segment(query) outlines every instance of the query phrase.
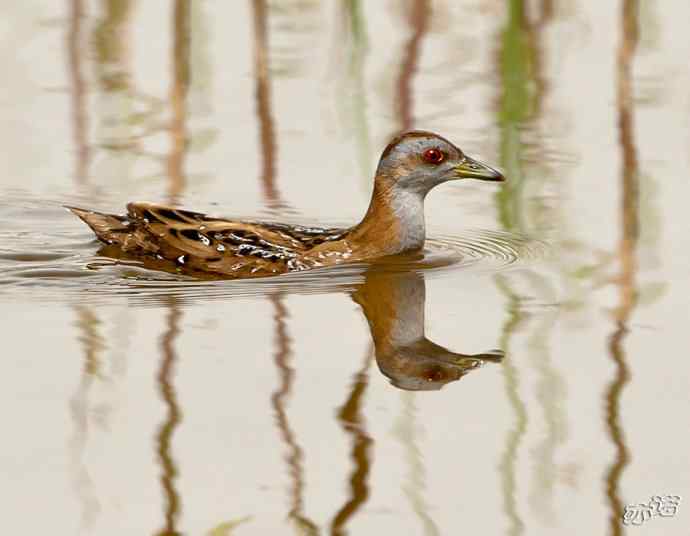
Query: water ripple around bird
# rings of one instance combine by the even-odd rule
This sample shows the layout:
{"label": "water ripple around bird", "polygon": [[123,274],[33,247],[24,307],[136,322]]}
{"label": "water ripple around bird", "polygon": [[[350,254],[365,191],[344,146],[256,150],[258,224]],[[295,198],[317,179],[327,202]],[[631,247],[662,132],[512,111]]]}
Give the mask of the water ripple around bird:
{"label": "water ripple around bird", "polygon": [[19,288],[36,298],[45,300],[71,298],[75,300],[108,301],[118,297],[126,297],[141,303],[157,304],[164,297],[174,296],[191,301],[228,297],[249,297],[281,293],[323,293],[352,291],[362,282],[366,271],[372,269],[395,272],[406,271],[426,272],[428,276],[462,269],[488,271],[501,270],[519,263],[546,256],[547,245],[519,235],[500,231],[468,230],[454,236],[430,237],[423,253],[384,258],[371,263],[355,263],[271,277],[245,280],[200,280],[186,275],[149,270],[142,262],[116,260],[96,255],[97,242],[58,228],[55,232],[32,234],[28,237],[3,232],[0,253],[0,295]]}

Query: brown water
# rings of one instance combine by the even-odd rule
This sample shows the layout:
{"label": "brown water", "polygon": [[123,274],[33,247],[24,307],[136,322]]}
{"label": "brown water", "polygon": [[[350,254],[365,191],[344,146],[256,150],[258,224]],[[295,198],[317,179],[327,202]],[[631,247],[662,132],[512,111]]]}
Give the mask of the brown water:
{"label": "brown water", "polygon": [[[689,4],[670,0],[597,2],[496,0],[367,2],[354,0],[147,2],[131,0],[33,0],[6,4],[0,28],[2,177],[0,181],[0,313],[2,317],[0,493],[1,523],[7,534],[181,534],[198,535],[333,534],[687,534],[690,505],[683,502],[674,518],[655,517],[632,529],[621,522],[624,505],[646,503],[652,494],[690,496],[689,378],[690,192]],[[324,225],[348,225],[358,220],[368,203],[377,155],[393,134],[410,127],[434,130],[505,171],[510,181],[503,188],[472,181],[441,186],[427,198],[428,247],[421,257],[378,266],[355,265],[254,281],[196,281],[102,258],[88,228],[60,207],[66,203],[119,213],[129,199],[164,202],[225,215]]]}

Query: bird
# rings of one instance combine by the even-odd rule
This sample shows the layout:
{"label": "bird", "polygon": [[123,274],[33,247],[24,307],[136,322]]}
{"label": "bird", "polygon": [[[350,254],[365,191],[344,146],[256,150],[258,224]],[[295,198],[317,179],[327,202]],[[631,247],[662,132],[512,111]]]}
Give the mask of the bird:
{"label": "bird", "polygon": [[497,349],[478,354],[465,354],[455,352],[435,343],[427,338],[425,332],[425,313],[426,291],[424,276],[419,272],[387,270],[383,267],[372,265],[364,272],[364,280],[352,295],[352,299],[361,307],[369,325],[374,348],[374,354],[379,369],[390,381],[392,385],[400,389],[414,391],[424,391],[439,390],[447,384],[458,380],[487,363],[502,363],[504,352]]}
{"label": "bird", "polygon": [[139,259],[155,269],[236,278],[269,276],[352,262],[364,262],[387,256],[421,251],[426,238],[424,208],[425,197],[431,189],[448,181],[463,179],[475,179],[500,182],[506,180],[499,171],[467,155],[453,143],[433,132],[416,130],[405,132],[393,138],[383,151],[377,165],[370,204],[362,220],[351,228],[326,228],[279,223],[225,219],[165,205],[142,202],[129,202],[126,215],[114,215],[71,206],[65,207],[86,223],[105,246],[102,254],[113,257]]}

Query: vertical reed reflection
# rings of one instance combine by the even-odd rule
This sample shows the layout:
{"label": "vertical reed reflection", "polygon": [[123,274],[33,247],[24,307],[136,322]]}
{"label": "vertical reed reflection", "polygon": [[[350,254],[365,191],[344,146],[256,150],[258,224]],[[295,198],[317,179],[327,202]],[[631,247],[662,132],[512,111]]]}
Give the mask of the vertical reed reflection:
{"label": "vertical reed reflection", "polygon": [[76,491],[82,506],[82,528],[90,529],[100,510],[100,503],[94,489],[93,483],[83,458],[89,437],[89,392],[94,381],[100,374],[101,362],[100,355],[105,346],[104,341],[98,330],[101,323],[97,316],[90,308],[83,306],[76,306],[75,311],[77,318],[76,324],[80,332],[79,340],[83,349],[83,366],[81,378],[76,391],[69,404],[74,426],[74,433],[69,443]]}
{"label": "vertical reed reflection", "polygon": [[[519,125],[530,117],[535,107],[535,94],[532,88],[534,59],[534,50],[530,47],[529,27],[523,0],[510,0],[508,4],[508,16],[505,28],[500,35],[500,42],[497,66],[502,88],[498,109],[498,116],[500,127],[500,161],[510,179],[496,195],[501,223],[508,231],[521,229],[521,190],[523,181],[522,166],[520,159],[522,142],[519,133]],[[512,359],[506,359],[502,368],[505,378],[506,395],[514,414],[515,424],[506,437],[505,449],[499,465],[503,486],[503,507],[509,522],[509,535],[523,534],[524,523],[517,510],[517,483],[516,474],[517,454],[527,429],[528,418],[527,407],[519,394],[519,374]],[[510,355],[510,340],[524,319],[518,297],[504,276],[496,276],[497,287],[507,296],[509,318],[504,327],[501,348]]]}
{"label": "vertical reed reflection", "polygon": [[342,427],[352,438],[352,447],[351,456],[354,466],[350,479],[350,497],[340,510],[336,514],[331,524],[331,535],[336,536],[342,536],[348,533],[345,529],[348,522],[361,508],[366,502],[369,496],[368,480],[371,466],[370,450],[374,442],[367,433],[361,409],[369,378],[368,372],[374,353],[373,345],[369,345],[362,368],[355,374],[352,389],[348,398],[337,414]]}
{"label": "vertical reed reflection", "polygon": [[169,96],[172,116],[170,126],[171,148],[167,163],[167,169],[169,180],[169,189],[168,194],[172,204],[177,201],[185,186],[184,160],[188,142],[188,136],[186,124],[187,118],[187,97],[190,81],[190,0],[174,0],[173,12],[172,80]]}
{"label": "vertical reed reflection", "polygon": [[[286,458],[289,468],[288,472],[292,481],[290,495],[291,505],[287,517],[297,524],[298,529],[309,535],[318,534],[318,527],[303,512],[304,475],[302,465],[303,453],[290,426],[285,405],[291,391],[294,373],[289,363],[291,358],[291,340],[287,330],[286,319],[289,315],[281,294],[271,294],[269,299],[273,307],[274,330],[276,347],[274,357],[281,383],[271,397],[279,432],[288,452]],[[250,0],[253,16],[256,113],[260,131],[262,170],[260,179],[264,198],[268,207],[274,209],[286,206],[281,199],[280,193],[276,183],[277,169],[275,163],[277,143],[271,105],[268,39],[268,8],[266,0]]]}
{"label": "vertical reed reflection", "polygon": [[249,0],[253,15],[254,43],[254,65],[255,87],[256,111],[258,118],[260,134],[260,143],[262,154],[262,162],[261,183],[264,197],[269,208],[276,209],[283,206],[276,184],[276,171],[275,164],[277,156],[277,147],[274,121],[271,109],[271,90],[269,56],[268,27],[268,8],[266,0]]}
{"label": "vertical reed reflection", "polygon": [[93,42],[96,59],[97,74],[103,91],[108,92],[114,92],[128,89],[130,76],[123,64],[128,54],[127,49],[128,41],[123,33],[123,25],[128,19],[131,13],[132,4],[131,0],[102,0],[103,16],[94,29]]}
{"label": "vertical reed reflection", "polygon": [[94,91],[97,132],[94,152],[106,149],[105,159],[99,159],[99,181],[114,179],[120,180],[128,176],[138,145],[138,138],[134,135],[136,126],[140,121],[133,107],[134,91],[132,87],[130,38],[132,16],[134,4],[133,0],[100,0],[99,10],[100,16],[94,25],[90,41],[96,80],[98,84],[98,91]]}
{"label": "vertical reed reflection", "polygon": [[[503,508],[509,523],[508,535],[514,536],[524,533],[524,523],[518,512],[517,503],[517,481],[516,474],[517,454],[521,443],[527,429],[528,418],[527,407],[519,394],[519,376],[516,367],[509,358],[504,361],[502,369],[504,372],[506,396],[514,414],[515,423],[511,430],[506,434],[505,448],[499,463],[499,470],[501,474],[503,497]],[[496,284],[508,299],[508,308],[509,318],[503,328],[500,346],[508,355],[512,355],[510,348],[510,341],[524,320],[519,299],[502,276],[496,276]]]}
{"label": "vertical reed reflection", "polygon": [[534,42],[530,37],[530,29],[523,0],[508,0],[508,19],[501,36],[498,61],[499,77],[502,87],[499,104],[500,144],[500,161],[510,178],[496,194],[501,222],[506,230],[523,230],[521,219],[521,192],[524,186],[522,164],[520,160],[522,145],[519,129],[521,123],[525,122],[533,115],[539,95],[533,90],[540,85],[534,83],[535,54],[532,47]]}
{"label": "vertical reed reflection", "polygon": [[333,50],[338,52],[344,49],[347,55],[346,59],[337,58],[336,62],[339,72],[342,63],[347,62],[346,76],[340,75],[341,84],[337,93],[337,105],[342,111],[342,120],[352,129],[357,147],[357,155],[361,177],[368,189],[371,181],[370,163],[371,159],[370,138],[367,116],[367,102],[364,71],[368,45],[365,17],[361,0],[341,0],[339,4],[339,18],[341,19],[342,33],[336,33]]}
{"label": "vertical reed reflection", "polygon": [[169,297],[167,303],[166,330],[160,338],[161,361],[157,377],[159,392],[166,409],[166,417],[159,429],[156,440],[158,456],[162,470],[160,479],[163,491],[165,505],[164,514],[164,527],[157,534],[161,536],[175,536],[182,534],[176,530],[176,525],[181,509],[181,502],[175,483],[178,474],[178,470],[172,454],[172,441],[173,435],[182,418],[182,413],[177,400],[177,396],[173,380],[178,359],[174,346],[175,341],[180,332],[179,326],[182,314],[174,297]]}
{"label": "vertical reed reflection", "polygon": [[[161,481],[165,502],[165,526],[158,534],[162,536],[175,536],[180,534],[175,527],[181,510],[180,495],[174,484],[179,471],[172,455],[172,437],[182,418],[173,381],[176,363],[178,359],[173,345],[180,332],[179,326],[182,314],[175,298],[170,296],[167,301],[166,331],[160,339],[161,363],[157,378],[161,397],[166,407],[167,417],[159,429],[157,440],[157,450],[162,470]],[[190,0],[175,0],[172,15],[172,72],[169,96],[172,117],[170,126],[171,144],[167,162],[169,184],[168,193],[170,203],[175,203],[183,191],[186,185],[184,162],[187,147],[187,106],[186,102],[190,79]]]}
{"label": "vertical reed reflection", "polygon": [[78,183],[85,184],[88,179],[88,171],[90,159],[90,149],[88,141],[88,115],[86,94],[87,90],[83,72],[84,53],[85,49],[82,32],[82,22],[86,17],[83,0],[70,0],[69,24],[66,41],[72,110],[73,138],[76,155],[75,177]]}
{"label": "vertical reed reflection", "polygon": [[[88,393],[99,373],[100,363],[99,353],[106,347],[102,336],[98,333],[99,319],[91,308],[83,306],[75,308],[78,319],[77,324],[82,333],[80,340],[84,349],[84,366],[81,380],[77,391],[70,402],[70,409],[75,425],[75,432],[71,441],[72,461],[76,474],[75,480],[78,494],[82,503],[82,525],[88,528],[92,525],[100,509],[100,504],[93,488],[93,484],[87,468],[82,459],[89,437],[89,416]],[[81,184],[87,183],[91,156],[91,150],[88,139],[89,133],[87,88],[83,71],[86,53],[89,49],[85,46],[83,34],[83,22],[87,17],[83,0],[70,0],[69,24],[66,42],[72,106],[73,139],[76,152],[75,179]]]}
{"label": "vertical reed reflection", "polygon": [[[427,31],[432,11],[432,6],[430,0],[411,0],[408,16],[408,23],[412,30],[409,40],[405,46],[401,68],[397,84],[397,111],[402,132],[411,129],[414,124],[413,82],[417,69],[423,39]],[[406,460],[410,466],[409,470],[410,478],[414,481],[412,485],[419,484],[418,477],[424,474],[424,466],[415,446],[415,430],[410,422],[410,428],[401,430],[401,438],[408,449]],[[419,489],[408,488],[406,492],[411,501],[415,514],[422,519],[426,532],[434,535],[435,525],[428,514],[426,505],[419,495]],[[411,393],[401,393],[401,398],[404,406],[411,402]]]}
{"label": "vertical reed reflection", "polygon": [[[553,366],[548,340],[558,319],[558,309],[544,310],[532,319],[532,325],[526,346],[532,364],[537,374],[535,389],[535,395],[543,416],[545,431],[543,438],[530,450],[530,454],[533,478],[529,499],[532,512],[551,523],[557,520],[554,504],[557,472],[556,457],[557,448],[567,439],[567,418],[563,405],[566,383],[557,368]],[[535,274],[527,272],[533,288],[539,297],[553,303],[557,301],[556,290],[549,285],[547,279]]]}
{"label": "vertical reed reflection", "polygon": [[639,189],[637,153],[634,136],[634,127],[632,65],[638,40],[638,0],[622,0],[621,19],[622,34],[617,59],[617,98],[619,141],[622,159],[620,220],[621,234],[618,248],[621,270],[617,280],[619,292],[619,303],[614,313],[616,327],[609,339],[608,349],[615,368],[615,375],[605,394],[607,430],[615,448],[615,459],[606,474],[606,492],[610,508],[609,525],[611,534],[618,535],[622,533],[622,523],[623,506],[620,496],[620,482],[623,471],[630,459],[620,418],[620,402],[623,390],[630,378],[623,343],[628,330],[627,323],[635,307],[637,299],[637,288],[636,279],[637,269],[636,250],[639,236],[638,193]]}
{"label": "vertical reed reflection", "polygon": [[289,468],[289,474],[292,481],[292,487],[290,492],[291,506],[287,517],[295,522],[300,530],[309,535],[318,534],[318,528],[312,521],[303,514],[303,503],[304,481],[302,464],[303,452],[297,441],[289,423],[285,406],[292,387],[294,372],[289,363],[291,358],[291,340],[288,334],[285,320],[288,315],[287,309],[283,303],[281,294],[274,294],[270,299],[274,309],[275,336],[276,348],[274,358],[281,380],[280,385],[271,397],[271,402],[274,409],[278,428],[282,439],[288,450],[286,458]]}
{"label": "vertical reed reflection", "polygon": [[422,41],[427,30],[432,10],[430,0],[411,0],[411,8],[408,17],[408,23],[413,31],[405,48],[403,60],[397,84],[397,112],[400,119],[402,131],[409,130],[414,125],[413,104],[413,92],[412,88],[413,80],[418,65]]}
{"label": "vertical reed reflection", "polygon": [[438,526],[429,514],[429,508],[424,497],[425,485],[425,467],[423,463],[423,456],[417,444],[416,437],[417,433],[416,418],[415,395],[411,392],[403,392],[401,395],[403,410],[395,425],[395,434],[399,439],[404,450],[404,456],[408,466],[407,482],[403,487],[404,492],[408,499],[414,512],[421,522],[423,529],[423,534],[427,536],[439,536],[440,532]]}
{"label": "vertical reed reflection", "polygon": [[[543,138],[551,137],[540,135],[540,124],[543,114],[548,85],[544,72],[543,34],[554,15],[553,1],[541,0],[531,19],[526,12],[527,6],[519,4],[512,5],[509,19],[515,24],[504,33],[504,61],[508,49],[514,46],[512,60],[518,59],[514,82],[509,89],[523,100],[509,101],[506,93],[502,100],[502,156],[515,164],[515,177],[510,170],[510,184],[517,183],[517,189],[509,194],[500,191],[499,197],[505,195],[501,213],[504,217],[504,224],[515,229],[534,231],[534,220],[556,216],[551,210],[540,210],[531,199],[527,200],[523,190],[527,185],[522,169],[523,147],[526,153],[531,149],[538,155],[546,154]],[[565,440],[567,419],[561,403],[564,397],[566,382],[552,362],[548,339],[555,325],[557,313],[544,310],[534,320],[526,345],[537,376],[536,399],[544,419],[545,433],[543,438],[530,452],[534,477],[529,495],[529,501],[534,513],[550,521],[555,519],[553,502],[556,473],[555,455],[557,447]],[[557,302],[556,291],[547,278],[535,272],[527,271],[522,274],[537,297],[547,303]],[[531,175],[548,176],[548,163],[538,162],[530,167]],[[532,129],[531,143],[522,139],[520,129]],[[504,64],[504,76],[511,77],[508,65]],[[548,227],[556,227],[556,221],[547,221]]]}

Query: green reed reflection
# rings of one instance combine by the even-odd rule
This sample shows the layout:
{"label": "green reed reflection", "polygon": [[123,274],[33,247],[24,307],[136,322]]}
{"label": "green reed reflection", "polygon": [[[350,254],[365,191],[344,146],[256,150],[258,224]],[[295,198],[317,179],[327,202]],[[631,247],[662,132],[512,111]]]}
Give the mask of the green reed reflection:
{"label": "green reed reflection", "polygon": [[236,532],[237,527],[251,520],[252,518],[251,516],[247,516],[240,519],[224,522],[213,528],[206,533],[206,536],[233,536]]}
{"label": "green reed reflection", "polygon": [[409,392],[401,393],[401,400],[403,411],[395,423],[395,434],[400,441],[404,449],[405,460],[408,466],[407,481],[402,487],[415,514],[421,523],[424,536],[439,536],[441,533],[438,526],[429,512],[429,506],[424,496],[425,489],[426,471],[423,461],[423,455],[417,443],[418,429],[416,417],[415,396]]}
{"label": "green reed reflection", "polygon": [[[499,122],[501,126],[500,152],[509,180],[497,194],[500,220],[505,229],[522,232],[536,232],[534,226],[542,214],[550,221],[556,214],[552,211],[542,211],[528,199],[526,188],[528,180],[523,162],[525,145],[522,138],[523,129],[537,131],[547,87],[543,72],[542,32],[555,14],[550,0],[542,2],[530,22],[523,1],[511,1],[509,5],[508,22],[502,34],[502,43],[499,62],[503,89],[499,110]],[[546,433],[543,439],[531,453],[534,477],[529,497],[534,514],[553,520],[553,494],[556,474],[555,455],[557,447],[565,441],[567,420],[562,402],[565,395],[565,381],[551,362],[548,339],[555,325],[558,310],[544,310],[530,324],[523,322],[516,291],[511,289],[509,279],[503,279],[499,286],[509,298],[511,317],[506,328],[506,345],[517,323],[530,332],[527,342],[531,363],[537,374],[537,399],[545,421]],[[514,471],[518,448],[526,431],[528,417],[527,406],[519,397],[519,377],[511,361],[505,367],[508,395],[516,415],[516,426],[509,436],[504,466]],[[533,293],[546,303],[557,303],[556,292],[548,278],[531,271],[526,271],[521,275]],[[515,496],[509,500],[512,523],[516,533],[523,524],[514,508]],[[530,174],[539,177],[547,174],[547,169],[539,162],[529,168]],[[537,140],[537,154],[544,154],[543,148]],[[552,227],[555,221],[540,222]],[[505,482],[515,484],[515,480],[512,476]],[[534,181],[536,177],[530,176],[528,181]]]}
{"label": "green reed reflection", "polygon": [[[498,113],[500,129],[500,161],[509,180],[496,195],[500,221],[506,230],[520,230],[521,190],[524,179],[520,160],[521,144],[519,126],[529,118],[534,106],[534,95],[530,85],[533,53],[530,49],[524,4],[521,0],[509,0],[507,24],[501,35],[498,66],[502,89]],[[517,368],[509,357],[503,365],[507,398],[514,412],[515,424],[507,434],[505,450],[499,464],[503,485],[503,506],[510,524],[509,533],[513,535],[523,534],[524,524],[517,510],[516,467],[518,450],[527,428],[528,416],[526,406],[519,395],[519,379]],[[509,319],[504,326],[501,348],[509,353],[510,339],[523,320],[518,297],[503,277],[495,277],[498,288],[506,295],[508,302]]]}
{"label": "green reed reflection", "polygon": [[364,72],[365,68],[365,60],[368,53],[368,40],[367,36],[365,14],[360,0],[341,0],[339,4],[339,11],[342,22],[339,27],[341,31],[336,34],[333,50],[338,53],[344,50],[347,55],[346,60],[337,55],[335,63],[339,65],[345,63],[348,67],[343,70],[345,74],[339,74],[338,78],[339,82],[336,94],[336,105],[340,111],[341,120],[346,124],[346,128],[351,131],[356,143],[359,172],[363,182],[368,188],[371,180],[371,145],[367,114],[367,95]]}
{"label": "green reed reflection", "polygon": [[[531,326],[526,345],[529,355],[529,359],[537,375],[537,382],[535,386],[535,395],[541,410],[545,428],[545,435],[530,451],[533,479],[528,499],[533,513],[539,516],[548,523],[554,523],[557,519],[554,503],[558,470],[556,459],[557,448],[567,440],[567,417],[564,406],[567,383],[553,363],[549,341],[558,320],[559,309],[552,305],[528,320]],[[535,294],[542,299],[546,299],[551,303],[557,303],[557,292],[549,279],[528,271],[522,275],[530,284]]]}
{"label": "green reed reflection", "polygon": [[129,19],[134,3],[130,0],[102,0],[102,4],[104,15],[95,27],[93,40],[96,57],[97,65],[101,67],[98,74],[100,83],[104,91],[121,91],[129,89],[130,72],[122,68],[123,60],[127,54],[128,41],[123,31]]}
{"label": "green reed reflection", "polygon": [[520,126],[531,118],[536,106],[536,94],[534,88],[534,52],[532,48],[523,0],[508,0],[508,20],[501,36],[498,66],[502,89],[498,112],[498,118],[501,131],[500,140],[500,161],[509,179],[496,194],[501,224],[506,230],[522,230],[521,217],[521,191],[525,180],[520,159],[521,147]]}
{"label": "green reed reflection", "polygon": [[[514,535],[522,534],[524,530],[524,523],[518,511],[517,504],[517,480],[516,475],[517,455],[521,443],[527,429],[528,418],[527,407],[519,394],[519,377],[517,368],[510,357],[504,363],[502,368],[505,379],[506,395],[514,414],[515,423],[511,430],[506,434],[505,449],[498,466],[501,475],[503,494],[503,507],[510,524],[509,534]],[[524,320],[519,299],[502,276],[496,276],[496,285],[506,296],[508,300],[507,310],[509,315],[508,321],[504,325],[500,345],[510,356],[510,342],[513,336],[519,329]]]}
{"label": "green reed reflection", "polygon": [[[550,19],[551,9],[548,3],[542,5],[539,23],[532,26],[527,17],[525,2],[521,0],[509,0],[508,5],[507,22],[500,36],[497,66],[501,89],[497,112],[500,131],[500,161],[509,179],[495,195],[501,225],[507,230],[524,233],[529,231],[526,217],[525,194],[526,178],[523,162],[524,143],[521,132],[540,110],[545,86],[541,72],[540,29]],[[517,508],[517,455],[526,433],[529,419],[528,407],[520,396],[520,381],[515,356],[506,360],[503,366],[507,399],[513,409],[515,424],[507,434],[505,449],[499,465],[502,477],[504,510],[509,521],[509,533],[514,535],[524,533],[525,524]],[[508,301],[508,320],[504,326],[501,348],[510,355],[511,338],[526,325],[518,292],[512,288],[510,278],[496,275],[496,284]],[[533,333],[530,346],[544,348],[553,322],[538,325]],[[550,409],[558,402],[538,397],[548,421],[561,418]],[[543,358],[537,365],[541,377],[559,377]],[[555,440],[555,428],[551,427],[543,448],[554,449]],[[536,465],[541,464],[545,460],[537,460]],[[534,278],[539,279],[536,274],[529,274]],[[544,282],[536,287],[545,287]]]}
{"label": "green reed reflection", "polygon": [[136,4],[131,0],[101,0],[101,16],[95,23],[91,34],[90,45],[97,86],[94,90],[95,97],[96,135],[92,145],[95,159],[96,153],[105,150],[103,157],[98,159],[99,181],[111,179],[119,181],[128,178],[137,155],[141,153],[140,140],[141,136],[136,127],[145,120],[153,118],[162,108],[161,102],[157,99],[148,98],[147,102],[152,111],[145,114],[135,113],[135,103],[137,96],[131,73],[133,52],[131,48],[132,16]]}
{"label": "green reed reflection", "polygon": [[[131,77],[129,61],[130,57],[129,42],[129,27],[133,5],[132,0],[102,0],[102,17],[94,26],[92,38],[93,50],[95,57],[96,74],[100,88],[105,94],[112,93],[120,93],[127,96],[131,91]],[[108,118],[105,122],[115,121],[121,125],[126,125],[126,118],[123,114],[123,109],[119,105],[114,111],[113,118]]]}

